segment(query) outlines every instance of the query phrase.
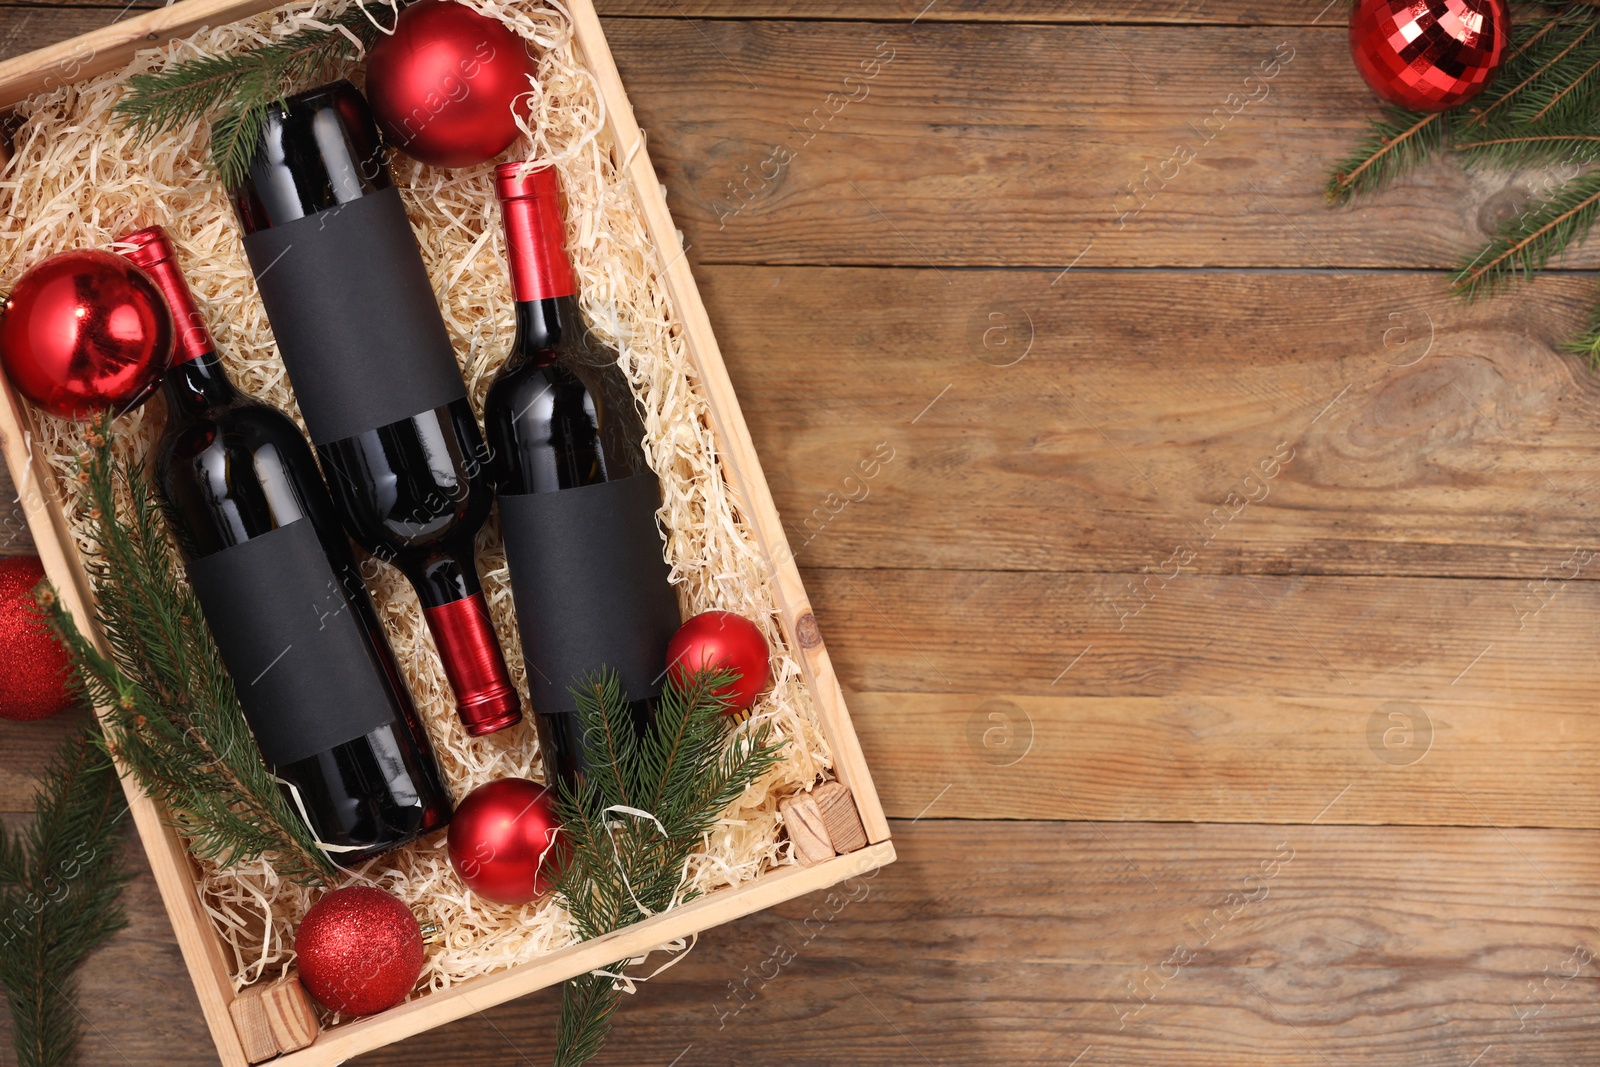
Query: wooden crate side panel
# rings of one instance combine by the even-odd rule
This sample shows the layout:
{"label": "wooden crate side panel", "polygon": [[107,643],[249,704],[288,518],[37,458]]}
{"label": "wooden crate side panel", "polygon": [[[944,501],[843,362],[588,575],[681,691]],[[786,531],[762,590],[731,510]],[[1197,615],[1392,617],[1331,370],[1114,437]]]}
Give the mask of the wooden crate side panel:
{"label": "wooden crate side panel", "polygon": [[[204,1014],[225,1067],[245,1067],[246,1062],[227,1008],[233,996],[227,965],[221,945],[195,891],[190,858],[184,845],[131,775],[123,771],[121,780],[134,820]],[[0,445],[46,574],[82,632],[91,637],[103,652],[107,650],[88,609],[92,594],[82,559],[68,528],[63,502],[44,457],[36,452],[33,416],[7,382],[0,381]]]}
{"label": "wooden crate side panel", "polygon": [[422,997],[385,1013],[327,1031],[311,1047],[273,1061],[275,1067],[331,1067],[345,1060],[628,958],[642,955],[677,938],[686,937],[881,868],[895,860],[893,843],[885,841],[810,868],[790,867],[771,873],[737,889],[718,892],[607,935],[561,949],[537,960]]}
{"label": "wooden crate side panel", "polygon": [[0,63],[0,107],[16,104],[29,96],[120,68],[139,50],[189,36],[205,27],[235,21],[279,5],[279,0],[184,0]]}
{"label": "wooden crate side panel", "polygon": [[635,189],[650,234],[665,265],[664,277],[673,305],[684,324],[686,345],[706,394],[726,476],[758,540],[760,550],[773,569],[773,584],[787,640],[797,650],[807,684],[812,692],[838,777],[852,790],[870,842],[886,841],[890,830],[845,705],[843,693],[829,659],[718,346],[632,110],[596,14],[589,0],[577,0],[569,5],[577,43],[599,87],[616,150]]}

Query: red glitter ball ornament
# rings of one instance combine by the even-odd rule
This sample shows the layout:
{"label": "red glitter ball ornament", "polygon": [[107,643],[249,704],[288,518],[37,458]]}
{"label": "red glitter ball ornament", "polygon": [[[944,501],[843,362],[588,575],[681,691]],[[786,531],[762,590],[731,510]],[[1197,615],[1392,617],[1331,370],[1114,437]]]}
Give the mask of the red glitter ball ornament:
{"label": "red glitter ball ornament", "polygon": [[1504,62],[1512,28],[1505,0],[1360,0],[1352,10],[1349,36],[1356,67],[1369,86],[1384,99],[1416,111],[1440,111],[1459,105],[1484,91]]}
{"label": "red glitter ball ornament", "polygon": [[392,34],[380,36],[368,56],[366,92],[372,111],[387,141],[414,158],[434,166],[459,167],[483,163],[504,151],[520,133],[511,110],[518,97],[529,92],[536,68],[525,41],[501,21],[480,14],[452,0],[422,0],[401,11]]}
{"label": "red glitter ball ornament", "polygon": [[667,654],[669,669],[680,683],[694,671],[707,668],[718,668],[736,671],[740,678],[717,693],[730,704],[725,710],[727,714],[740,714],[749,710],[771,679],[770,649],[760,629],[749,619],[732,612],[714,610],[698,614],[686,621],[669,642]]}
{"label": "red glitter ball ornament", "polygon": [[517,905],[530,902],[542,894],[549,886],[560,863],[564,845],[554,807],[554,793],[546,787],[527,779],[509,778],[488,782],[472,791],[457,807],[448,832],[448,857],[459,877],[476,895],[495,903]]}
{"label": "red glitter ball ornament", "polygon": [[79,418],[109,408],[121,414],[150,395],[169,366],[173,349],[174,330],[169,308],[152,280],[125,258],[102,250],[79,250],[56,254],[31,267],[14,285],[0,318],[0,359],[13,386],[39,408],[54,415]]}
{"label": "red glitter ball ornament", "polygon": [[298,974],[308,993],[327,1009],[350,1015],[372,1015],[399,1004],[414,988],[425,964],[422,929],[412,912],[398,899],[374,887],[354,886],[329,892],[309,909],[295,937]]}
{"label": "red glitter ball ornament", "polygon": [[40,619],[33,590],[44,577],[42,563],[35,555],[0,559],[0,655],[8,668],[0,674],[0,718],[15,721],[31,721],[52,717],[75,703],[68,689],[68,660],[64,649]]}

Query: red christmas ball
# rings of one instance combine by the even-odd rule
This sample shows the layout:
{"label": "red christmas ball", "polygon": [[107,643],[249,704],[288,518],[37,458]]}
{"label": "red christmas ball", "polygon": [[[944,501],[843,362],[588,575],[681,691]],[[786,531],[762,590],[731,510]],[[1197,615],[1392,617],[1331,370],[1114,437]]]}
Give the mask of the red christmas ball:
{"label": "red christmas ball", "polygon": [[732,612],[712,610],[698,614],[686,621],[669,642],[667,655],[669,669],[681,683],[694,671],[712,667],[737,671],[740,678],[724,688],[717,694],[729,702],[728,713],[740,713],[749,710],[771,679],[770,649],[759,628],[749,619]]}
{"label": "red christmas ball", "polygon": [[97,249],[59,253],[31,267],[15,284],[0,316],[0,359],[13,386],[42,410],[62,417],[83,417],[109,407],[122,414],[152,393],[171,362],[174,332],[170,312],[157,286],[143,271],[119,255]]}
{"label": "red christmas ball", "polygon": [[354,886],[329,892],[309,909],[295,937],[298,974],[308,993],[326,1008],[347,1015],[372,1015],[399,1004],[414,988],[424,966],[423,934],[416,918],[400,900],[374,887]]}
{"label": "red christmas ball", "polygon": [[1429,0],[1428,4],[1409,0],[1358,0],[1351,13],[1349,41],[1357,68],[1368,85],[1382,98],[1415,111],[1440,111],[1459,105],[1483,91],[1496,75],[1505,58],[1511,29],[1505,0]]}
{"label": "red christmas ball", "polygon": [[367,96],[376,119],[388,142],[422,162],[441,167],[469,166],[489,160],[504,151],[520,133],[511,110],[518,97],[528,92],[537,68],[524,40],[501,21],[480,14],[452,0],[424,0],[402,10],[392,34],[382,36],[370,51],[367,69]]}
{"label": "red christmas ball", "polygon": [[68,659],[63,647],[40,619],[33,590],[44,577],[42,563],[35,555],[0,559],[0,657],[7,663],[7,670],[0,673],[0,718],[15,721],[32,721],[51,717],[72,706],[75,702],[68,689]]}
{"label": "red christmas ball", "polygon": [[478,896],[495,903],[516,905],[533,901],[550,886],[563,855],[564,845],[554,807],[554,792],[528,779],[509,778],[492,781],[473,790],[457,807],[449,828],[447,846],[450,862],[461,879]]}

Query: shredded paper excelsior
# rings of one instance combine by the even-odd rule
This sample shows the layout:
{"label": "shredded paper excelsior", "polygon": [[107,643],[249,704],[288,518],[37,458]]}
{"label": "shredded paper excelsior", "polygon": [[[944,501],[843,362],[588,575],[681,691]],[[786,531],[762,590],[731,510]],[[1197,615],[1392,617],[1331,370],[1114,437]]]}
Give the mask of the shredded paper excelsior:
{"label": "shredded paper excelsior", "polygon": [[[658,514],[681,607],[689,614],[717,607],[755,619],[774,649],[774,685],[756,706],[753,722],[770,722],[787,742],[785,762],[731,807],[687,869],[684,889],[703,893],[736,886],[796,859],[779,834],[778,799],[816,782],[832,764],[809,692],[780,628],[764,559],[719,468],[710,418],[661,276],[667,262],[653,246],[622,168],[634,146],[612,145],[597,84],[577,56],[565,10],[497,0],[470,0],[468,7],[503,21],[528,41],[539,58],[536,78],[518,105],[523,134],[506,156],[557,166],[567,201],[568,240],[585,313],[596,333],[616,348],[645,411],[647,455],[662,484],[664,503]],[[300,418],[224,192],[207,168],[207,134],[200,124],[142,143],[111,115],[127,76],[269,43],[339,14],[351,0],[317,0],[306,8],[266,13],[138,53],[122,70],[44,93],[19,105],[14,157],[0,172],[0,258],[9,284],[27,266],[62,250],[109,246],[120,234],[155,223],[168,229],[231,375],[242,389]],[[429,167],[395,154],[393,169],[473,399],[479,406],[515,332],[490,163],[452,170]],[[489,904],[468,894],[448,863],[443,833],[369,863],[348,879],[391,891],[443,934],[430,950],[416,996],[530,960],[577,940],[569,916],[550,896],[521,907]],[[362,568],[455,797],[500,776],[543,778],[532,722],[486,738],[470,739],[459,725],[443,672],[410,586],[393,567],[367,558]],[[226,869],[199,863],[198,891],[232,958],[236,989],[276,974],[293,961],[293,933],[317,893],[281,880],[265,861]],[[516,686],[527,692],[497,520],[490,520],[478,558],[487,598]],[[36,431],[59,484],[72,486],[84,431],[80,424],[36,413]],[[117,420],[121,443],[142,459],[160,417],[158,403]],[[80,552],[90,552],[89,525],[67,508]],[[359,60],[340,73],[360,82]]]}

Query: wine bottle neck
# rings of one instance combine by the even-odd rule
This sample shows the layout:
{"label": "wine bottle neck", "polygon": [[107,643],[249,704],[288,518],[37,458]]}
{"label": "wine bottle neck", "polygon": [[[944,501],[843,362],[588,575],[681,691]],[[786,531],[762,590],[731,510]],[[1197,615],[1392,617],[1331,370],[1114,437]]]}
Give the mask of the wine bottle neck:
{"label": "wine bottle neck", "polygon": [[228,405],[238,400],[239,394],[227,376],[220,358],[213,350],[173,366],[163,378],[162,389],[169,416],[196,416],[209,409]]}
{"label": "wine bottle neck", "polygon": [[406,568],[407,577],[415,587],[424,608],[434,608],[469,598],[482,592],[475,566],[470,561],[470,555],[465,559],[455,554],[447,552],[423,560]]}
{"label": "wine bottle neck", "polygon": [[558,201],[552,196],[525,196],[501,200],[501,206],[507,244],[508,264],[514,298],[520,304],[571,296],[577,292],[570,261],[565,250],[565,235]]}
{"label": "wine bottle neck", "polygon": [[577,339],[583,329],[576,294],[534,300],[518,301],[515,306],[516,322],[516,336],[512,354],[518,362],[531,361],[538,365],[551,362],[559,349]]}

